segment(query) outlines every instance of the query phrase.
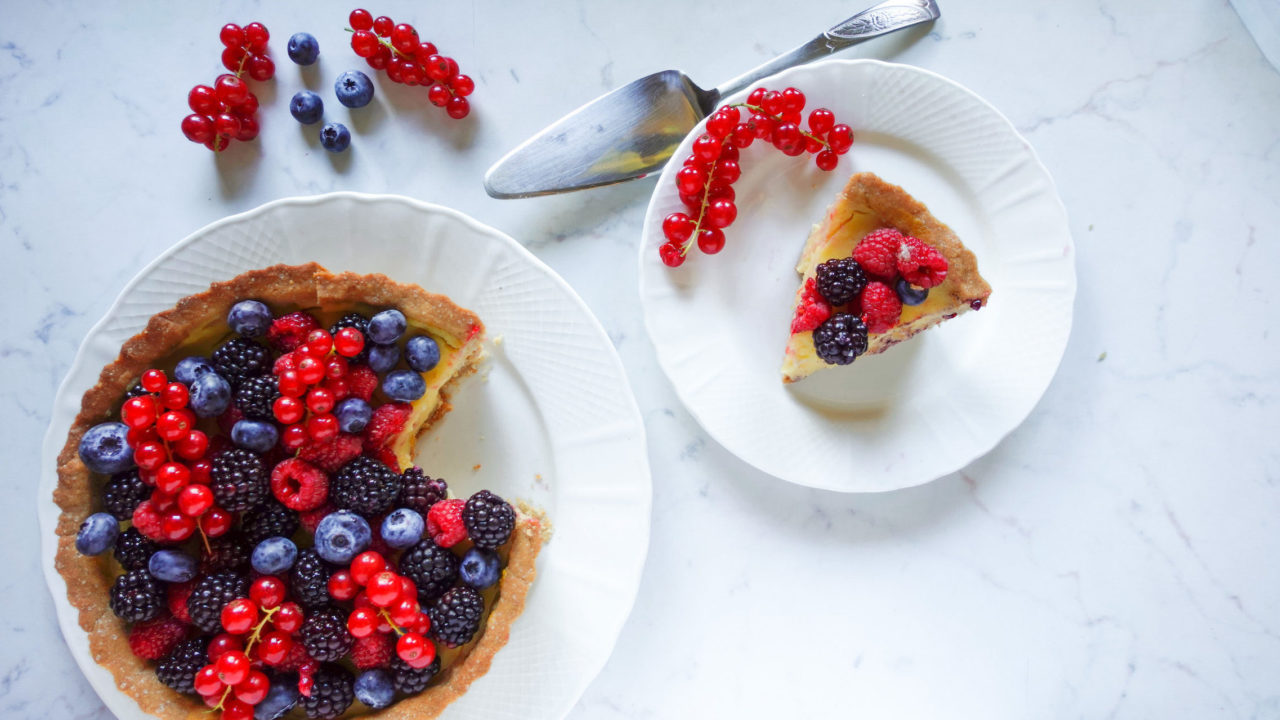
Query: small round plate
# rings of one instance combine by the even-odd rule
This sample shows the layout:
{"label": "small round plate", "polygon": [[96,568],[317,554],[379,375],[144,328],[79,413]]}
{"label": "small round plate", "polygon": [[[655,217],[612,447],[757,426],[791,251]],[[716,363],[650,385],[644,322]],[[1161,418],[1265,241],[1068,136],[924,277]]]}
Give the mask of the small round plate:
{"label": "small round plate", "polygon": [[[816,169],[811,156],[790,158],[758,141],[741,153],[742,176],[736,184],[738,215],[721,253],[709,257],[694,250],[681,268],[669,269],[659,260],[663,218],[683,209],[673,179],[703,128],[699,125],[684,141],[660,177],[646,215],[640,251],[640,292],[646,323],[660,363],[682,401],[712,437],[747,463],[791,483],[846,492],[884,491],[921,484],[958,469],[988,451],[1027,416],[1054,376],[1070,332],[1075,285],[1074,250],[1065,212],[1048,171],[1005,117],[974,93],[942,76],[913,67],[870,60],[830,61],[791,69],[765,81],[769,88],[797,87],[807,95],[806,111],[825,106],[856,131],[856,143],[832,173]],[[780,370],[799,276],[794,269],[808,233],[854,172],[873,172],[921,200],[976,253],[982,274],[993,287],[989,306],[950,321],[880,355],[861,358],[850,366],[826,369],[792,385],[783,385]],[[726,102],[745,102],[745,90]]]}
{"label": "small round plate", "polygon": [[277,201],[209,225],[176,245],[138,274],[87,337],[58,393],[46,439],[38,504],[44,570],[64,635],[75,659],[105,704],[120,718],[147,717],[90,655],[87,639],[54,564],[56,460],[85,393],[127,339],[139,331],[152,315],[209,286],[253,268],[316,261],[332,271],[376,272],[447,295],[483,318],[490,338],[489,355],[476,376],[463,380],[453,398],[454,410],[420,439],[416,457],[431,475],[444,477],[461,497],[486,487],[508,498],[526,500],[546,511],[554,532],[537,560],[538,575],[506,646],[497,654],[489,672],[445,712],[442,718],[488,717],[558,719],[565,715],[606,662],[636,596],[648,543],[651,489],[642,419],[614,348],[595,317],[565,282],[514,240],[453,210],[400,197],[341,193]]}

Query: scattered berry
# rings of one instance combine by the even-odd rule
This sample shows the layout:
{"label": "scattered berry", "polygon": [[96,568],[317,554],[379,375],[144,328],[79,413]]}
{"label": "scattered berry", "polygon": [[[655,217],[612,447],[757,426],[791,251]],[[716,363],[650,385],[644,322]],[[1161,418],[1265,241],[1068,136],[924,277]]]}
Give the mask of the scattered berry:
{"label": "scattered berry", "polygon": [[273,423],[262,421],[246,419],[236,422],[231,431],[231,437],[233,442],[237,447],[261,453],[265,453],[273,448],[279,440],[279,431]]}
{"label": "scattered berry", "polygon": [[350,144],[350,133],[346,126],[340,123],[327,123],[321,130],[319,136],[322,146],[327,150],[334,153],[340,153],[346,150]]}
{"label": "scattered berry", "polygon": [[319,52],[318,42],[314,36],[305,32],[299,32],[291,36],[288,42],[287,49],[288,55],[292,61],[301,66],[308,66],[314,64],[318,58]]}
{"label": "scattered berry", "polygon": [[438,653],[436,657],[428,666],[421,668],[415,668],[398,657],[393,658],[389,667],[392,677],[393,684],[397,692],[409,696],[415,695],[422,692],[439,672],[441,668],[440,658]]}
{"label": "scattered berry", "polygon": [[396,309],[386,309],[372,316],[369,321],[367,335],[372,342],[380,344],[388,344],[397,342],[407,329],[407,320],[403,313]]}
{"label": "scattered berry", "polygon": [[412,412],[412,406],[407,403],[387,403],[374,409],[371,419],[364,433],[364,449],[368,452],[388,445],[392,438],[403,430],[408,419]]}
{"label": "scattered berry", "polygon": [[351,652],[351,656],[353,663],[358,669],[365,670],[373,668],[384,667],[390,662],[395,653],[395,642],[392,634],[374,632],[355,640]]}
{"label": "scattered berry", "polygon": [[224,378],[234,387],[238,387],[240,383],[249,378],[266,374],[271,371],[272,362],[267,348],[252,340],[242,337],[237,337],[228,341],[215,350],[211,357],[216,373]]}
{"label": "scattered berry", "polygon": [[264,699],[255,706],[254,713],[255,720],[280,720],[299,702],[300,696],[296,683],[278,677],[271,685]]}
{"label": "scattered berry", "polygon": [[309,125],[320,121],[323,115],[323,101],[319,95],[306,89],[295,94],[290,101],[289,108],[291,114],[300,124]]}
{"label": "scattered berry", "polygon": [[360,71],[348,71],[341,74],[335,82],[334,91],[340,103],[349,108],[360,108],[369,104],[374,94],[374,89],[369,77]]}

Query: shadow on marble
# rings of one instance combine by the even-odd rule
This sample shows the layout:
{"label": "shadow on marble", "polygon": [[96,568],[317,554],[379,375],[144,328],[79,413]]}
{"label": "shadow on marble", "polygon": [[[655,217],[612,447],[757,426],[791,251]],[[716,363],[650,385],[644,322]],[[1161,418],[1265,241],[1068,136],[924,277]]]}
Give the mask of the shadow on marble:
{"label": "shadow on marble", "polygon": [[218,176],[218,186],[221,199],[236,199],[251,193],[258,177],[258,169],[262,159],[262,144],[258,142],[235,142],[226,150],[216,154],[214,161]]}
{"label": "shadow on marble", "polygon": [[410,86],[397,84],[385,79],[385,74],[379,73],[375,81],[377,85],[376,93],[386,99],[391,111],[402,119],[414,123],[422,132],[440,139],[453,150],[460,152],[472,147],[479,130],[484,125],[484,109],[473,103],[470,115],[461,121],[450,118],[444,109],[431,105],[427,98],[427,88],[422,86]]}

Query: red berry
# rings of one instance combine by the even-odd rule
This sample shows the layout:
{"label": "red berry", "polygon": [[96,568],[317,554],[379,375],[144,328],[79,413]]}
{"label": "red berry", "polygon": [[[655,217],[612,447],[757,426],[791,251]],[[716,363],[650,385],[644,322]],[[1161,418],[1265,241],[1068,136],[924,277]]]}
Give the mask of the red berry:
{"label": "red berry", "polygon": [[789,87],[782,91],[781,96],[783,103],[783,112],[799,112],[804,108],[806,101],[804,94],[794,87]]}
{"label": "red berry", "polygon": [[[265,697],[269,688],[269,681],[266,675],[257,671],[252,671],[245,680],[234,686],[233,691],[237,699],[249,706],[255,705],[261,702]],[[249,718],[252,718],[252,708],[250,708]]]}
{"label": "red berry", "polygon": [[286,658],[293,646],[293,641],[288,632],[277,630],[263,635],[260,642],[256,647],[258,657],[265,663],[272,666],[276,665]]}
{"label": "red berry", "polygon": [[301,459],[294,458],[278,463],[272,471],[270,483],[273,495],[288,508],[297,511],[313,510],[322,506],[327,498],[329,481],[322,471]]}
{"label": "red berry", "polygon": [[319,382],[324,376],[324,366],[318,358],[307,356],[298,361],[297,373],[300,380],[308,385],[313,385]]}
{"label": "red berry", "polygon": [[215,505],[202,515],[199,521],[199,525],[204,534],[211,538],[220,537],[230,530],[234,521],[233,515]]}
{"label": "red berry", "polygon": [[233,112],[243,119],[253,116],[259,108],[259,102],[255,93],[249,92],[244,102],[232,108]]}
{"label": "red berry", "polygon": [[430,42],[420,42],[413,52],[416,59],[423,63],[427,61],[429,57],[438,53],[438,50],[434,44]]}
{"label": "red berry", "polygon": [[727,137],[733,130],[740,120],[740,110],[734,106],[719,109],[709,117],[706,125],[707,133],[713,137],[722,139]]}
{"label": "red berry", "polygon": [[125,401],[121,409],[121,418],[124,423],[131,428],[146,428],[155,423],[157,410],[154,398],[147,396],[138,396]]}
{"label": "red berry", "polygon": [[[711,202],[707,209],[705,218],[707,223],[713,228],[723,228],[729,226],[736,218],[736,206],[732,201],[720,199]],[[701,233],[699,234],[700,245],[701,247]]]}
{"label": "red berry", "polygon": [[174,512],[165,516],[162,520],[162,535],[165,540],[176,542],[181,542],[191,537],[196,528],[196,520],[179,512]]}
{"label": "red berry", "polygon": [[381,44],[377,37],[371,32],[364,30],[358,30],[352,34],[351,43],[351,47],[357,56],[365,58],[370,58],[376,55]]}
{"label": "red berry", "polygon": [[854,250],[852,256],[869,276],[891,282],[898,276],[897,261],[899,250],[904,237],[901,232],[893,228],[880,228],[864,236]]}
{"label": "red berry", "polygon": [[221,61],[224,68],[234,73],[239,72],[242,68],[244,61],[249,57],[249,53],[245,48],[237,46],[225,48],[221,54]]}
{"label": "red berry", "polygon": [[732,186],[726,181],[718,180],[711,183],[708,190],[708,198],[713,201],[718,199],[731,201],[735,200],[736,193]]}
{"label": "red berry", "polygon": [[776,116],[780,115],[785,110],[786,102],[781,93],[773,91],[766,91],[760,101],[759,105],[766,114]]}
{"label": "red berry", "polygon": [[803,153],[805,147],[804,138],[798,125],[791,123],[781,123],[773,131],[773,141],[774,146],[788,156],[796,156]]}
{"label": "red berry", "polygon": [[191,429],[185,416],[175,411],[167,411],[157,419],[156,428],[160,436],[166,441],[175,442],[187,436]]}
{"label": "red berry", "polygon": [[228,23],[221,28],[219,37],[222,44],[227,47],[239,47],[245,44],[246,38],[244,31],[239,25]]}
{"label": "red berry", "polygon": [[467,538],[467,532],[462,520],[462,511],[466,501],[459,499],[447,499],[435,503],[429,510],[427,514],[427,529],[433,540],[441,547],[448,548]]}
{"label": "red berry", "polygon": [[722,143],[719,139],[708,134],[704,133],[695,140],[693,144],[692,151],[694,157],[703,162],[709,163],[715,161],[720,155]]}
{"label": "red berry", "polygon": [[897,255],[896,262],[898,271],[907,282],[922,288],[931,288],[940,284],[945,280],[948,270],[948,261],[938,250],[911,236],[904,236]]}
{"label": "red berry", "polygon": [[307,336],[304,346],[310,355],[320,358],[328,354],[333,346],[333,338],[326,330],[318,329],[310,332]]}
{"label": "red berry", "polygon": [[299,422],[305,416],[305,409],[304,405],[298,398],[283,395],[274,401],[273,406],[273,416],[280,422],[287,425]]}
{"label": "red berry", "polygon": [[708,228],[700,231],[698,237],[698,246],[701,251],[706,254],[715,254],[719,252],[723,249],[725,242],[725,237],[723,231],[717,228]]}
{"label": "red berry", "polygon": [[[306,399],[306,406],[312,413],[322,414],[330,412],[333,408],[335,404],[333,394],[322,387],[315,387],[310,390]],[[313,432],[313,436],[317,439],[325,439],[320,437]],[[307,429],[311,430],[311,424],[309,420]]]}
{"label": "red berry", "polygon": [[831,150],[838,154],[843,154],[848,151],[854,141],[854,133],[848,125],[842,124],[834,126],[828,134],[827,140]]}
{"label": "red berry", "polygon": [[328,592],[334,599],[342,601],[350,600],[356,596],[359,591],[359,587],[348,570],[338,570],[330,576],[327,586]]}
{"label": "red berry", "polygon": [[402,70],[404,63],[399,57],[391,56],[387,61],[386,66],[387,78],[396,83],[402,82]]}
{"label": "red berry", "polygon": [[373,22],[372,28],[377,35],[381,37],[388,37],[391,33],[395,24],[389,17],[383,16],[378,16]]}
{"label": "red berry", "polygon": [[349,358],[357,355],[363,350],[365,342],[364,337],[360,330],[353,327],[348,327],[340,330],[334,338],[334,343],[337,353],[341,356]]}
{"label": "red berry", "polygon": [[224,113],[214,117],[214,127],[217,135],[224,138],[234,138],[240,133],[241,125],[239,118],[228,113]]}
{"label": "red berry", "polygon": [[[208,459],[201,458],[191,463],[189,466],[191,473],[191,482],[204,485],[210,484],[211,480],[211,474],[212,462]],[[195,433],[201,431],[192,431]]]}
{"label": "red berry", "polygon": [[324,441],[333,438],[338,434],[339,430],[337,418],[331,414],[321,414],[310,417],[306,422],[307,431],[311,438],[318,441]]}
{"label": "red berry", "polygon": [[401,588],[399,578],[395,573],[388,571],[383,571],[374,575],[369,581],[366,587],[366,593],[373,604],[382,608],[388,607],[399,598]]}
{"label": "red berry", "polygon": [[816,166],[823,171],[829,171],[833,170],[837,167],[839,159],[837,154],[829,150],[823,150],[816,155],[815,162]]}
{"label": "red berry", "polygon": [[163,520],[159,510],[150,500],[145,500],[136,507],[131,519],[133,524],[142,534],[151,539],[156,540],[163,538]]}
{"label": "red berry", "polygon": [[152,393],[158,393],[167,385],[167,377],[163,371],[155,369],[151,369],[143,372],[140,383],[145,391]]}
{"label": "red berry", "polygon": [[829,109],[823,108],[817,108],[810,112],[808,119],[808,124],[810,131],[816,135],[825,135],[834,127],[834,115]]}
{"label": "red berry", "polygon": [[243,643],[241,639],[228,633],[220,633],[211,639],[208,648],[208,654],[211,661],[215,661],[222,655],[228,652],[243,650]]}
{"label": "red berry", "polygon": [[253,22],[244,27],[244,33],[249,49],[255,53],[260,54],[266,51],[269,38],[269,33],[266,27],[260,22]]}
{"label": "red berry", "polygon": [[376,631],[381,620],[378,612],[371,607],[356,607],[347,618],[347,630],[354,638],[363,638],[371,635]]}
{"label": "red berry", "polygon": [[722,181],[726,183],[732,183],[737,181],[741,175],[741,168],[739,163],[734,159],[723,159],[717,165],[713,174],[713,180]]}
{"label": "red berry", "polygon": [[870,281],[861,294],[862,313],[861,318],[866,325],[868,333],[882,333],[896,325],[901,314],[902,304],[895,291],[888,285],[879,281]]}
{"label": "red berry", "polygon": [[350,567],[350,574],[353,581],[360,586],[365,586],[375,574],[382,572],[387,568],[387,563],[381,554],[371,551],[366,551],[356,556],[352,561]]}
{"label": "red berry", "polygon": [[162,515],[161,520],[162,534],[163,536],[163,526],[164,514],[174,511],[177,507],[176,498],[176,494],[172,493],[166,493],[158,488],[153,490],[149,498],[154,508]]}
{"label": "red berry", "polygon": [[768,91],[764,87],[759,87],[752,90],[747,99],[747,105],[760,106],[765,95]]}
{"label": "red berry", "polygon": [[695,221],[685,213],[674,213],[667,216],[663,222],[663,233],[668,240],[677,243],[684,243],[691,237],[696,225]]}
{"label": "red berry", "polygon": [[183,622],[168,615],[163,614],[151,620],[136,623],[129,629],[128,640],[130,648],[138,657],[148,660],[157,660],[165,656],[180,642],[186,637],[187,625]]}
{"label": "red berry", "polygon": [[420,606],[417,600],[411,597],[407,598],[402,596],[396,599],[389,607],[389,613],[393,622],[402,627],[412,626],[416,622],[418,614],[420,611]]}
{"label": "red berry", "polygon": [[701,192],[707,181],[706,173],[697,167],[691,166],[686,166],[676,173],[676,184],[680,193],[690,195]]}
{"label": "red berry", "polygon": [[299,630],[305,618],[302,610],[300,606],[293,602],[289,602],[281,605],[279,609],[272,618],[274,627],[279,630],[286,633],[292,633]]}
{"label": "red berry", "polygon": [[214,86],[215,95],[219,101],[229,106],[238,105],[246,101],[249,90],[247,84],[241,79],[233,75],[223,74],[216,79]]}
{"label": "red berry", "polygon": [[307,385],[300,377],[296,369],[288,369],[278,374],[278,383],[280,391],[283,396],[294,398],[298,398],[305,394]]}
{"label": "red berry", "polygon": [[392,29],[390,37],[393,47],[400,52],[411,56],[415,51],[419,42],[416,30],[409,24],[402,23],[397,25]]}
{"label": "red berry", "polygon": [[729,138],[735,148],[745,148],[750,146],[755,139],[754,127],[747,123],[739,123],[734,129]]}
{"label": "red berry", "polygon": [[662,262],[669,267],[677,267],[683,264],[685,259],[681,247],[677,244],[671,242],[667,242],[662,245],[659,250]]}
{"label": "red berry", "polygon": [[447,105],[451,98],[448,90],[443,85],[435,84],[428,89],[428,99],[431,104],[439,107],[443,107]]}
{"label": "red berry", "polygon": [[359,8],[352,11],[349,16],[348,22],[352,29],[358,31],[367,31],[372,29],[373,25],[373,18],[370,12],[365,9]]}
{"label": "red berry", "polygon": [[160,443],[160,438],[153,425],[147,427],[131,429],[126,433],[126,441],[129,446],[135,448],[144,443],[149,442]]}
{"label": "red berry", "polygon": [[275,69],[274,62],[268,57],[264,55],[256,55],[251,57],[247,64],[247,68],[249,76],[256,81],[263,82],[267,81],[274,77]]}
{"label": "red berry", "polygon": [[455,94],[459,96],[468,96],[473,93],[475,87],[474,82],[468,75],[458,74],[449,79],[448,84]]}
{"label": "red berry", "polygon": [[428,77],[437,82],[442,82],[451,77],[449,62],[447,58],[437,54],[438,55],[432,55],[422,61],[427,73]]}
{"label": "red berry", "polygon": [[193,679],[193,683],[196,690],[202,697],[216,696],[221,694],[226,687],[219,677],[217,667],[213,664],[209,664],[200,669],[195,675]]}
{"label": "red berry", "polygon": [[224,701],[219,720],[253,720],[254,714],[254,710],[252,706],[236,698],[231,698]]}
{"label": "red berry", "polygon": [[430,617],[425,613],[419,612],[415,622],[412,626],[412,630],[425,636],[430,631],[431,625]]}
{"label": "red berry", "polygon": [[286,586],[282,580],[273,576],[263,576],[254,581],[250,588],[250,599],[261,608],[270,609],[279,606],[284,600],[287,594]]}
{"label": "red berry", "polygon": [[455,96],[449,100],[446,107],[446,111],[449,116],[454,119],[461,119],[466,117],[470,111],[470,106],[469,102],[465,97]]}
{"label": "red berry", "polygon": [[428,654],[434,659],[435,651],[434,645],[421,635],[415,632],[410,632],[401,636],[397,642],[396,652],[399,657],[407,663],[413,663]]}
{"label": "red berry", "polygon": [[[223,628],[228,632],[234,635],[243,635],[249,632],[257,622],[258,616],[258,606],[252,600],[242,598],[231,601],[222,608],[220,617]],[[238,681],[233,681],[229,684],[234,684]]]}
{"label": "red berry", "polygon": [[198,114],[191,114],[184,118],[181,125],[182,132],[187,139],[193,142],[202,143],[211,140],[214,136],[214,128],[212,119],[206,115]]}
{"label": "red berry", "polygon": [[181,512],[190,517],[199,517],[212,508],[215,500],[212,490],[207,485],[191,484],[185,487],[179,492],[177,500],[178,506]]}
{"label": "red berry", "polygon": [[764,140],[771,141],[777,123],[767,116],[759,114],[753,114],[748,124],[752,127],[755,138]]}
{"label": "red berry", "polygon": [[283,430],[281,438],[281,444],[286,450],[295,451],[306,445],[310,440],[310,436],[307,431],[305,426],[301,424],[294,424],[287,427]]}

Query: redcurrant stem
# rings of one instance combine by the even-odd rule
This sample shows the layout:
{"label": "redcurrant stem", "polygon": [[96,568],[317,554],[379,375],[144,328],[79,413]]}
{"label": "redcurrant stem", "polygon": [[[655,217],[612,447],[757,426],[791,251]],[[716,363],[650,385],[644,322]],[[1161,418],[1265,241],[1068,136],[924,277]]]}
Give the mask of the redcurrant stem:
{"label": "redcurrant stem", "polygon": [[[247,656],[259,639],[263,628],[269,623],[272,616],[282,607],[278,605],[275,607],[266,609],[265,613],[250,635],[245,644],[243,652]],[[224,705],[229,695],[233,692],[232,687],[228,685],[224,690],[217,705],[211,708],[209,712],[215,712],[224,709]]]}
{"label": "redcurrant stem", "polygon": [[690,240],[685,243],[681,250],[681,256],[687,255],[689,251],[697,240],[709,201],[710,190],[712,183],[715,169],[719,161],[719,157],[708,167],[707,181],[704,186],[703,193],[698,216],[695,222],[695,227],[690,237]]}
{"label": "redcurrant stem", "polygon": [[405,635],[405,631],[396,624],[385,608],[379,608],[379,612],[397,634],[399,636]]}
{"label": "redcurrant stem", "polygon": [[[726,107],[744,107],[754,113],[762,115],[769,118],[775,122],[781,122],[781,115],[774,115],[766,111],[760,106],[752,105],[748,103],[732,103]],[[825,149],[830,149],[829,143],[824,139],[805,130],[801,129],[800,132],[806,138],[815,140],[822,144]]]}
{"label": "redcurrant stem", "polygon": [[212,556],[212,552],[208,537],[199,522],[197,522],[197,530],[200,534],[205,551]]}
{"label": "redcurrant stem", "polygon": [[[422,63],[414,56],[409,55],[400,51],[388,40],[375,36],[379,43],[390,50],[394,54],[417,63],[422,68]],[[448,84],[441,82],[436,82],[449,91],[451,97],[456,97],[456,94]],[[357,32],[353,29],[347,26],[346,31],[350,33]]]}

